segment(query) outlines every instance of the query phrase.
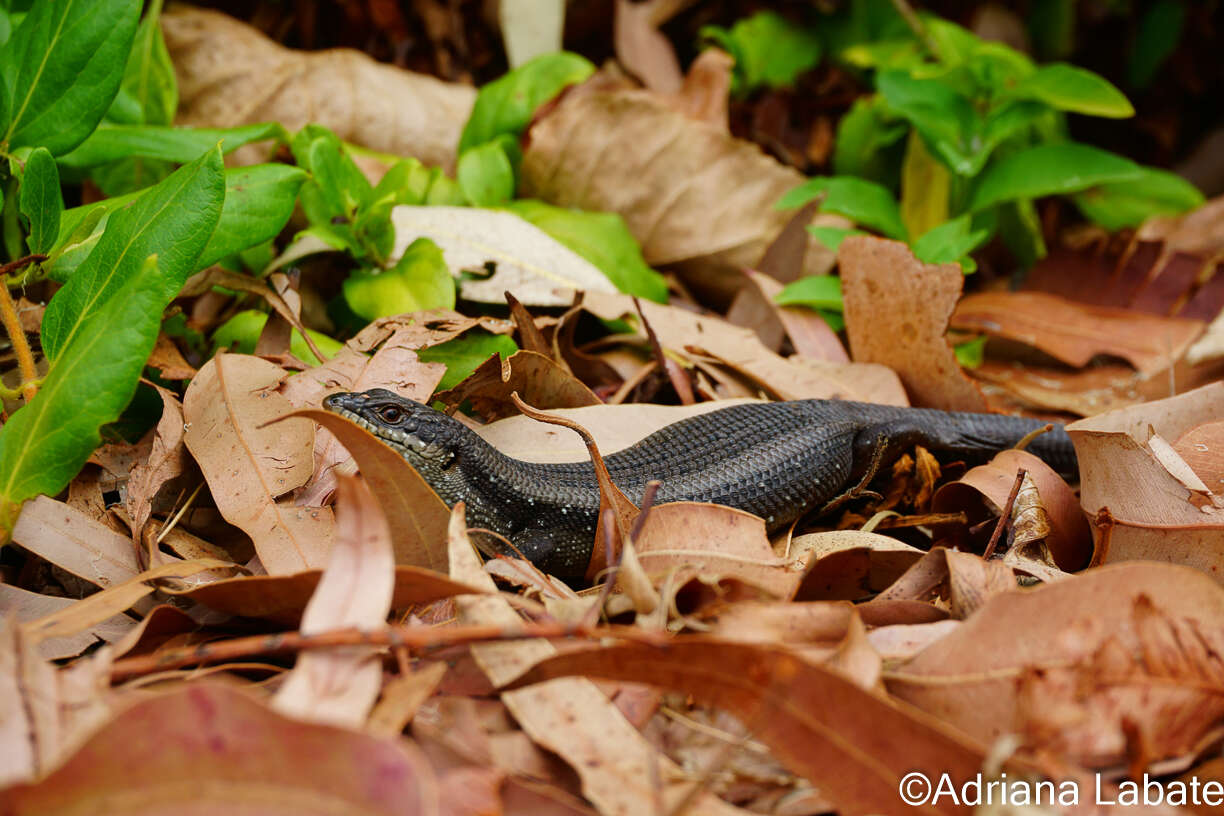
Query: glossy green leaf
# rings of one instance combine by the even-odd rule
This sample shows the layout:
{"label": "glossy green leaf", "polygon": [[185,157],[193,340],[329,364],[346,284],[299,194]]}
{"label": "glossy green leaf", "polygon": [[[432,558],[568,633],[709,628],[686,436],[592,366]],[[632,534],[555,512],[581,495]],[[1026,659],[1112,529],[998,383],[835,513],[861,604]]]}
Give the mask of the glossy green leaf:
{"label": "glossy green leaf", "polygon": [[1137,226],[1152,216],[1179,214],[1203,205],[1204,196],[1195,186],[1180,176],[1166,171],[1144,167],[1139,177],[1133,181],[1098,185],[1075,195],[1072,200],[1085,216],[1111,231]]}
{"label": "glossy green leaf", "polygon": [[475,206],[488,207],[505,203],[514,197],[516,186],[515,170],[500,138],[470,148],[462,153],[457,164],[457,180],[468,202]]}
{"label": "glossy green leaf", "polygon": [[34,3],[8,44],[0,53],[0,74],[10,103],[0,147],[43,146],[56,156],[75,148],[97,126],[118,90],[138,23],[141,0],[58,0]]}
{"label": "glossy green leaf", "polygon": [[469,376],[482,363],[495,354],[505,358],[515,353],[519,349],[510,337],[503,335],[495,335],[475,328],[441,344],[418,350],[418,358],[425,362],[436,362],[445,364],[447,369],[436,390],[440,391],[453,388]]}
{"label": "glossy green leaf", "polygon": [[876,77],[877,88],[890,109],[906,119],[918,130],[934,154],[943,160],[952,170],[961,175],[972,175],[975,171],[973,156],[976,147],[975,140],[980,127],[977,115],[969,99],[938,79],[916,79],[901,71],[883,71]]}
{"label": "glossy green leaf", "polygon": [[1034,73],[1021,79],[1009,90],[1009,94],[1017,98],[1037,100],[1058,109],[1070,112],[1104,117],[1123,118],[1134,115],[1134,108],[1122,92],[1104,78],[1090,71],[1063,63],[1055,63],[1039,67]]}
{"label": "glossy green leaf", "polygon": [[340,140],[333,132],[319,125],[306,125],[291,139],[291,147],[298,166],[310,172],[311,178],[301,189],[301,203],[308,220],[314,225],[330,223],[334,220],[351,221],[359,205],[371,198],[373,189],[368,180],[345,151]]}
{"label": "glossy green leaf", "polygon": [[596,70],[589,61],[579,55],[566,52],[558,52],[537,57],[482,87],[479,92],[458,144],[460,154],[471,148],[492,140],[504,134],[519,136],[525,130],[537,108],[557,95],[567,86],[584,81]]}
{"label": "glossy green leaf", "polygon": [[[195,263],[217,225],[225,196],[225,180],[220,150],[214,149],[137,197],[131,206],[112,213],[96,246],[62,289],[52,298],[45,313],[42,328],[43,349],[56,365],[79,334],[112,299],[129,290],[130,280],[140,277],[144,285],[152,287],[157,309],[156,322],[160,323],[160,311],[178,292],[185,280],[195,269]],[[146,258],[158,255],[158,275],[151,277],[141,272]]]}
{"label": "glossy green leaf", "polygon": [[805,228],[809,234],[832,252],[836,253],[844,239],[855,235],[864,235],[869,234],[862,230],[851,228],[846,228],[816,225],[810,225]]}
{"label": "glossy green leaf", "polygon": [[1072,142],[1062,142],[1035,146],[1010,155],[989,166],[979,178],[970,197],[968,210],[975,211],[1011,200],[1077,192],[1099,184],[1137,180],[1143,174],[1140,166],[1118,155],[1086,145]]}
{"label": "glossy green leaf", "polygon": [[667,286],[664,277],[647,265],[642,256],[640,246],[618,214],[590,212],[558,207],[536,200],[527,199],[512,202],[504,207],[534,225],[594,265],[622,292],[662,303],[667,302]]}
{"label": "glossy green leaf", "polygon": [[792,86],[799,75],[815,67],[820,61],[822,48],[819,38],[815,32],[785,18],[773,11],[765,10],[738,21],[729,29],[711,25],[701,27],[699,34],[702,39],[715,43],[735,59],[733,89],[738,93],[748,92],[759,87],[779,88]]}
{"label": "glossy green leaf", "polygon": [[[268,319],[268,313],[252,310],[244,310],[237,313],[216,329],[212,337],[214,349],[225,348],[248,354],[254,353],[258,339]],[[316,357],[298,330],[292,329],[290,344],[290,352],[301,360],[311,365],[320,365],[323,361]],[[307,329],[307,332],[322,352],[330,357],[339,352],[343,347],[342,343],[323,333]]]}
{"label": "glossy green leaf", "polygon": [[889,115],[881,97],[873,95],[860,97],[838,123],[833,162],[833,169],[837,175],[858,176],[881,182],[895,175],[896,163],[884,155],[884,151],[897,143],[910,129],[905,121]]}
{"label": "glossy green leaf", "polygon": [[343,284],[343,295],[350,309],[360,317],[371,320],[386,316],[437,308],[453,308],[455,303],[455,285],[441,251],[431,240],[421,238],[411,242],[393,269],[380,271],[359,269],[352,272]]}
{"label": "glossy green leaf", "polygon": [[980,367],[984,361],[984,350],[988,336],[983,336],[954,345],[953,350],[958,363],[963,367],[972,369]]}
{"label": "glossy green leaf", "polygon": [[107,114],[107,118],[114,122],[128,124],[171,125],[178,106],[177,81],[160,26],[162,0],[152,0],[137,30],[132,48],[128,58],[119,91]]}
{"label": "glossy green leaf", "polygon": [[306,172],[296,167],[280,164],[262,164],[228,170],[225,174],[226,190],[224,204],[219,221],[207,244],[194,265],[193,272],[207,267],[226,257],[243,251],[273,238],[280,233],[294,211],[298,191],[307,177]]}
{"label": "glossy green leaf", "polygon": [[966,214],[931,229],[913,242],[912,249],[916,257],[925,263],[938,264],[958,262],[965,266],[965,256],[983,244],[990,236],[990,230],[982,228],[974,229],[970,215]]}
{"label": "glossy green leaf", "polygon": [[226,129],[186,128],[102,124],[75,150],[59,158],[61,167],[86,168],[128,157],[137,156],[177,163],[191,161],[220,143],[225,155],[248,143],[273,139],[284,143],[288,138],[283,127],[277,123],[267,122]]}
{"label": "glossy green leaf", "polygon": [[774,296],[774,302],[780,305],[800,305],[815,309],[841,312],[843,308],[843,298],[840,277],[833,275],[813,275],[800,278],[786,286]]}
{"label": "glossy green leaf", "polygon": [[19,192],[19,204],[21,213],[28,219],[30,230],[26,241],[31,253],[46,254],[54,244],[58,236],[61,217],[64,209],[58,174],[54,159],[46,149],[41,147],[34,150],[27,160]]}
{"label": "glossy green leaf", "polygon": [[831,212],[846,216],[861,225],[878,231],[886,236],[900,240],[907,240],[907,231],[901,219],[899,205],[891,192],[881,185],[859,178],[838,176],[834,177],[815,177],[786,193],[776,206],[780,209],[796,208],[823,194],[824,198],[819,208],[819,212]]}

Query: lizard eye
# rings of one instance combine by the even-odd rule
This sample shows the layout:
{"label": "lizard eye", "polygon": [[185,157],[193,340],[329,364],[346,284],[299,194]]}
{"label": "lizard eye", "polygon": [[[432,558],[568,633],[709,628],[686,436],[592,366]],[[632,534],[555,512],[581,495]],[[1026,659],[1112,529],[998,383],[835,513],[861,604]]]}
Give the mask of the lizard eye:
{"label": "lizard eye", "polygon": [[379,416],[386,422],[392,424],[398,423],[404,417],[404,412],[399,407],[393,406],[385,406],[378,410]]}

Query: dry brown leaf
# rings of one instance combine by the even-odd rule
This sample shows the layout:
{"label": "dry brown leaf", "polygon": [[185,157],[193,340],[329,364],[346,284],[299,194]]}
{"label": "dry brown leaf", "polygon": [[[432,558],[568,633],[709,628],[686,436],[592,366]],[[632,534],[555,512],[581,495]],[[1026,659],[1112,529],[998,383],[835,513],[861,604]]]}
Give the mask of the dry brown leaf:
{"label": "dry brown leaf", "polygon": [[173,393],[159,386],[155,386],[162,401],[162,414],[155,429],[152,445],[147,460],[139,462],[131,470],[124,504],[130,517],[133,539],[139,541],[151,513],[152,503],[161,487],[167,482],[181,474],[187,465],[187,457],[184,445],[184,418],[181,404]]}
{"label": "dry brown leaf", "polygon": [[1224,385],[1217,383],[1175,397],[1115,411],[1073,423],[1067,427],[1077,448],[1081,478],[1081,505],[1089,517],[1097,549],[1095,563],[1139,559],[1149,559],[1196,566],[1224,582],[1224,512],[1219,495],[1206,495],[1185,485],[1154,453],[1150,444],[1152,430],[1165,439],[1177,439],[1201,424],[1220,420],[1224,404]]}
{"label": "dry brown leaf", "polygon": [[380,318],[370,323],[346,344],[355,351],[364,352],[371,351],[394,335],[403,332],[401,344],[407,348],[416,349],[438,345],[471,329],[478,327],[495,334],[511,334],[514,330],[513,321],[488,317],[469,317],[450,310],[438,309],[428,311],[409,313]]}
{"label": "dry brown leaf", "polygon": [[[501,698],[522,728],[536,743],[564,758],[581,777],[583,794],[603,813],[648,813],[660,799],[667,808],[692,794],[695,786],[679,777],[678,768],[654,749],[592,682],[578,678],[502,693]],[[556,654],[556,648],[544,640],[472,645],[471,652],[493,686],[503,685],[537,662]],[[451,579],[493,590],[492,580],[481,569],[468,538],[460,504],[451,519],[450,536]],[[456,599],[462,622],[514,626],[521,622],[518,615],[504,598],[492,594]],[[729,814],[741,812],[707,793],[698,793],[693,806],[704,813]]]}
{"label": "dry brown leaf", "polygon": [[913,624],[899,624],[880,626],[872,629],[867,635],[868,640],[885,663],[896,663],[910,659],[935,642],[957,629],[963,622],[949,619],[929,623]]}
{"label": "dry brown leaf", "polygon": [[177,346],[165,333],[159,333],[152,351],[147,361],[147,365],[158,370],[163,380],[188,380],[196,374],[197,369],[189,364],[183,357]]}
{"label": "dry brown leaf", "polygon": [[[665,349],[706,355],[716,358],[740,374],[783,399],[834,398],[889,404],[906,404],[905,394],[895,374],[882,366],[858,363],[834,363],[797,356],[783,358],[766,348],[751,330],[735,326],[716,317],[702,316],[681,309],[643,301],[640,305],[642,315],[650,322]],[[637,309],[629,296],[588,293],[583,302],[584,308],[601,318],[610,320],[636,315]]]}
{"label": "dry brown leaf", "polygon": [[544,409],[569,408],[602,404],[601,400],[584,384],[549,357],[534,351],[521,350],[506,358],[494,354],[461,383],[454,388],[438,393],[436,399],[450,405],[457,405],[467,400],[479,414],[490,420],[517,414],[517,410],[509,396],[515,392],[528,404]]}
{"label": "dry brown leaf", "polygon": [[45,496],[38,496],[24,504],[13,531],[13,540],[23,548],[89,582],[105,588],[123,583],[141,572],[137,549],[131,540],[68,505]]}
{"label": "dry brown leaf", "polygon": [[309,418],[328,429],[352,455],[387,518],[391,528],[396,564],[425,567],[439,571],[445,568],[445,531],[450,511],[420,474],[401,456],[368,431],[345,417],[321,410],[299,410],[293,416]]}
{"label": "dry brown leaf", "polygon": [[0,764],[0,785],[6,786],[34,777],[38,769],[31,719],[24,700],[21,682],[21,654],[18,641],[19,628],[13,615],[6,613],[0,620],[0,753],[6,760]]}
{"label": "dry brown leaf", "polygon": [[813,359],[839,363],[849,363],[849,357],[839,338],[826,321],[813,310],[797,306],[778,306],[773,299],[784,287],[773,278],[752,270],[745,270],[753,286],[743,291],[755,289],[775,315],[790,339],[796,354]]}
{"label": "dry brown leaf", "polygon": [[1056,564],[1063,570],[1076,571],[1088,565],[1092,554],[1091,532],[1075,494],[1062,478],[1040,459],[1026,451],[1006,450],[995,456],[989,464],[973,468],[957,481],[940,486],[933,499],[932,509],[938,513],[965,512],[971,525],[986,520],[983,507],[997,517],[1006,505],[1019,469],[1024,469],[1034,481],[1052,525],[1047,544]]}
{"label": "dry brown leaf", "polygon": [[1177,756],[1193,748],[1198,737],[1224,721],[1224,670],[1219,661],[1224,649],[1224,589],[1193,569],[1152,563],[1132,563],[1099,568],[1033,590],[1010,592],[994,597],[970,619],[885,678],[891,692],[986,742],[1014,731],[1028,737],[1030,747],[1047,749],[1091,767],[1107,767],[1127,762],[1131,742],[1144,747],[1148,761]]}
{"label": "dry brown leaf", "polygon": [[475,89],[380,64],[358,51],[339,49],[312,53],[289,50],[273,42],[252,27],[217,12],[180,6],[166,10],[160,21],[175,69],[179,92],[178,124],[202,127],[228,127],[269,120],[278,121],[292,132],[309,123],[323,124],[345,140],[385,153],[416,157],[425,163],[453,170],[456,146],[474,101]]}
{"label": "dry brown leaf", "polygon": [[[337,532],[328,563],[301,619],[300,632],[305,635],[352,627],[371,632],[385,627],[392,599],[394,568],[390,526],[371,492],[357,476],[342,476],[339,481],[336,506]],[[376,700],[382,683],[382,667],[375,648],[360,645],[304,652],[273,698],[273,707],[281,713],[307,721],[353,728],[364,723]]]}
{"label": "dry brown leaf", "polygon": [[[107,642],[114,642],[122,638],[138,624],[134,619],[122,614],[117,614],[86,630],[67,637],[43,638],[37,644],[37,652],[43,659],[51,660],[77,656],[100,639]],[[11,613],[17,624],[45,618],[77,603],[76,599],[39,594],[7,583],[0,585],[0,613],[6,620]],[[0,624],[12,628],[12,620],[7,624]]]}
{"label": "dry brown leaf", "polygon": [[1217,196],[1191,211],[1180,215],[1151,217],[1136,230],[1135,239],[1139,241],[1162,241],[1167,251],[1179,251],[1205,256],[1212,256],[1224,251],[1224,229],[1221,225],[1224,221],[1224,196]]}
{"label": "dry brown leaf", "polygon": [[238,689],[200,683],[176,692],[138,701],[85,743],[66,764],[39,782],[11,787],[0,792],[12,816],[66,814],[85,801],[93,812],[156,816],[213,813],[324,816],[422,816],[439,813],[439,793],[430,764],[416,746],[405,740],[387,740],[333,727],[303,723],[280,716]]}
{"label": "dry brown leaf", "polygon": [[[740,644],[709,638],[691,637],[662,646],[629,644],[559,655],[539,664],[513,684],[531,692],[533,683],[574,675],[654,684],[683,691],[699,702],[723,708],[736,715],[790,770],[812,782],[846,814],[910,814],[914,811],[896,793],[904,775],[917,771],[934,780],[946,772],[956,786],[979,775],[984,760],[983,749],[929,715],[867,691],[829,669],[806,662],[783,647]],[[926,805],[927,813],[964,812],[948,800]]]}
{"label": "dry brown leaf", "polygon": [[307,482],[313,467],[314,426],[303,419],[292,419],[272,425],[264,424],[288,414],[292,406],[277,390],[287,372],[273,364],[251,355],[218,354],[202,368],[189,386],[184,398],[185,442],[206,477],[218,509],[228,521],[248,533],[268,574],[290,573],[322,566],[330,549],[334,523],[330,507],[298,507],[276,499]]}
{"label": "dry brown leaf", "polygon": [[370,714],[362,730],[374,735],[390,737],[401,734],[411,721],[423,703],[433,695],[447,670],[446,663],[438,662],[427,664],[414,671],[394,677],[383,686],[380,698]]}
{"label": "dry brown leaf", "polygon": [[978,387],[963,373],[945,336],[949,318],[961,292],[963,273],[957,264],[930,265],[918,261],[904,243],[868,236],[852,236],[843,241],[837,254],[844,295],[847,330],[853,360],[885,365],[896,371],[915,405],[946,410],[985,411],[985,402]]}
{"label": "dry brown leaf", "polygon": [[991,597],[1017,590],[1017,584],[1011,568],[998,561],[985,561],[979,555],[935,547],[916,562],[894,583],[863,607],[900,600],[927,601],[937,597],[947,598],[953,618],[963,619],[969,616]]}
{"label": "dry brown leaf", "polygon": [[[243,577],[214,582],[179,593],[216,611],[240,617],[261,618],[292,627],[297,626],[306,605],[318,585],[322,573],[319,569],[288,575]],[[427,604],[457,595],[478,592],[474,587],[452,581],[443,574],[418,567],[399,565],[395,567],[392,608],[405,609],[418,604]]]}
{"label": "dry brown leaf", "polygon": [[1168,368],[1180,359],[1202,330],[1202,321],[1152,315],[1126,309],[1078,304],[1054,295],[1036,292],[982,292],[968,295],[960,300],[950,320],[951,327],[1019,341],[1039,349],[1061,361],[1077,367],[1085,366],[1097,355],[1109,355],[1127,360],[1140,372],[1149,376]]}
{"label": "dry brown leaf", "polygon": [[791,559],[805,567],[805,573],[795,595],[796,600],[858,600],[883,590],[892,584],[924,554],[921,550],[884,535],[856,530],[840,530],[799,536],[791,541]]}
{"label": "dry brown leaf", "polygon": [[[755,266],[767,246],[789,218],[773,206],[786,191],[802,183],[805,177],[762,153],[755,145],[732,138],[722,129],[690,118],[668,106],[666,101],[646,91],[616,90],[570,94],[531,127],[522,167],[523,193],[560,205],[619,213],[641,244],[645,260],[653,266],[689,262],[738,274],[738,268]],[[823,246],[813,245],[804,264],[807,274],[827,273],[833,259]]]}
{"label": "dry brown leaf", "polygon": [[749,513],[720,505],[691,502],[676,502],[653,507],[634,543],[639,561],[658,587],[666,580],[681,584],[693,578],[709,581],[720,578],[734,578],[750,585],[764,589],[778,598],[789,598],[798,586],[802,573],[775,555],[766,534],[765,520]]}
{"label": "dry brown leaf", "polygon": [[658,21],[653,19],[656,4],[648,2],[636,3],[629,0],[617,0],[614,13],[613,44],[617,59],[624,68],[651,90],[662,93],[678,93],[684,85],[684,78],[675,50],[668,39],[658,29]]}
{"label": "dry brown leaf", "polygon": [[1180,456],[1213,492],[1224,493],[1224,421],[1203,423],[1185,432],[1174,442],[1173,447]]}

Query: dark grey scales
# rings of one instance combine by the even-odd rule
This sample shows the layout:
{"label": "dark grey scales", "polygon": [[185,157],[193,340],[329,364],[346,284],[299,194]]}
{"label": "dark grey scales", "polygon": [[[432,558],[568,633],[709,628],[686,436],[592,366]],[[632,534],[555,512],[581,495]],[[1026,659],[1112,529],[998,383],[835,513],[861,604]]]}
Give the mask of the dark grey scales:
{"label": "dark grey scales", "polygon": [[[647,481],[661,481],[656,503],[684,500],[707,501],[736,507],[763,517],[772,532],[838,496],[864,473],[872,461],[888,461],[916,444],[975,462],[1010,446],[1045,423],[1035,420],[999,415],[948,412],[831,400],[740,404],[678,421],[605,458],[612,479],[623,492],[639,504]],[[501,533],[546,572],[569,578],[583,575],[591,553],[600,502],[592,463],[540,464],[508,458],[453,418],[381,388],[364,392],[333,394],[324,401],[325,408],[354,420],[405,456],[449,506],[464,500],[469,524]],[[1076,473],[1075,451],[1063,428],[1038,436],[1027,448],[1063,474]]]}

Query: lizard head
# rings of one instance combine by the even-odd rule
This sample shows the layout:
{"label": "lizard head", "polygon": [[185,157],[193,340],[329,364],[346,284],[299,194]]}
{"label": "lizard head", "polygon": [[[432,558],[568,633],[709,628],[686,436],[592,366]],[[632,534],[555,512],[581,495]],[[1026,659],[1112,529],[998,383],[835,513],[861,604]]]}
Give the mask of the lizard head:
{"label": "lizard head", "polygon": [[445,470],[455,461],[465,428],[452,418],[427,406],[384,389],[372,389],[367,391],[331,394],[323,400],[323,405],[326,410],[346,417],[369,431],[398,452],[411,464],[424,474],[428,471]]}

